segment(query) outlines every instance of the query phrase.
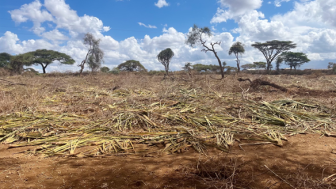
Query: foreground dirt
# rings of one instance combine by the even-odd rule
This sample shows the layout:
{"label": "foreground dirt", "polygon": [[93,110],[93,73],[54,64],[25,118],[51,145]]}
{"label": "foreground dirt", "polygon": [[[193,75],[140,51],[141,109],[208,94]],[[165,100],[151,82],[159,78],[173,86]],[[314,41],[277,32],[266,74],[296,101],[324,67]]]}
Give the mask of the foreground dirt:
{"label": "foreground dirt", "polygon": [[[317,135],[299,135],[288,138],[283,147],[271,145],[244,145],[240,148],[237,141],[230,153],[226,153],[216,150],[208,149],[207,156],[199,154],[191,149],[181,154],[165,155],[158,155],[154,153],[143,155],[125,155],[89,158],[81,158],[59,157],[45,158],[26,155],[18,152],[30,148],[10,149],[5,145],[0,145],[0,188],[86,188],[206,188],[332,188],[336,188],[333,177],[327,178],[336,172],[336,154],[332,153],[336,146],[336,138],[328,137],[321,137]],[[249,141],[239,141],[243,143],[252,143]]]}

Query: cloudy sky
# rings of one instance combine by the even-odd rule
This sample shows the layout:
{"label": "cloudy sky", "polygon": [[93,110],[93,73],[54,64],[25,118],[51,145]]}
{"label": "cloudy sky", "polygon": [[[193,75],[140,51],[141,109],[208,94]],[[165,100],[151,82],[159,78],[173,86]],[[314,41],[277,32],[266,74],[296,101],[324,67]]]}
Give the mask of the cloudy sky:
{"label": "cloudy sky", "polygon": [[191,27],[196,24],[200,27],[206,26],[212,29],[214,36],[207,40],[213,42],[219,41],[223,42],[217,48],[220,58],[231,66],[235,66],[235,56],[228,56],[228,50],[234,42],[239,41],[243,43],[246,51],[241,60],[242,64],[265,60],[261,53],[250,46],[255,42],[264,42],[268,40],[292,40],[298,45],[295,51],[307,53],[311,61],[300,68],[327,68],[328,62],[336,62],[336,4],[334,0],[273,0],[269,1],[255,0],[95,0],[1,0],[0,13],[0,52],[7,52],[14,55],[38,49],[50,49],[66,53],[74,58],[77,62],[72,66],[66,66],[55,63],[48,67],[47,71],[75,71],[79,70],[78,64],[84,59],[88,49],[81,40],[88,31],[101,40],[101,47],[105,53],[105,66],[112,68],[129,59],[139,60],[148,70],[163,70],[164,68],[156,59],[157,54],[166,48],[170,48],[176,53],[171,63],[171,70],[179,70],[187,62],[209,64],[218,64],[211,52],[206,53],[202,52],[200,47],[192,48],[185,44],[186,36]]}

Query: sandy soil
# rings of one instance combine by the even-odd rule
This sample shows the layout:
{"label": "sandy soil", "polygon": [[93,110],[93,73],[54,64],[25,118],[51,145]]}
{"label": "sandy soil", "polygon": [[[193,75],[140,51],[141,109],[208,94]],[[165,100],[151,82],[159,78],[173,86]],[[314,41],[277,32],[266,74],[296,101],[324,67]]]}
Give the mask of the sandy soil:
{"label": "sandy soil", "polygon": [[[272,145],[245,145],[240,148],[237,141],[229,154],[213,149],[207,149],[207,156],[199,154],[192,149],[180,154],[166,155],[158,155],[152,152],[145,155],[117,155],[101,157],[87,158],[56,157],[46,158],[26,155],[18,152],[29,149],[33,149],[35,147],[15,148],[8,149],[8,145],[0,145],[0,189],[17,188],[74,188],[173,188],[274,188],[336,188],[336,183],[332,181],[334,177],[326,178],[336,172],[336,154],[332,153],[336,146],[336,138],[328,137],[321,137],[317,135],[297,135],[289,138],[282,148]],[[239,141],[243,143],[251,143],[251,141]]]}

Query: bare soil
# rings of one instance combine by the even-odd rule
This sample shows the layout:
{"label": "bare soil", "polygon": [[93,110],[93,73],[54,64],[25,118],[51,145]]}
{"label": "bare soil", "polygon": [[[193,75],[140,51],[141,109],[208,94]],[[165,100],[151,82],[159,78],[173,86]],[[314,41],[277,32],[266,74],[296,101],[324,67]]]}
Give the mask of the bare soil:
{"label": "bare soil", "polygon": [[336,188],[336,184],[330,176],[336,172],[336,154],[333,154],[336,138],[330,137],[321,137],[316,134],[289,136],[283,147],[277,147],[272,144],[260,145],[244,145],[240,148],[237,144],[248,143],[254,144],[259,141],[237,141],[228,154],[214,149],[208,149],[206,155],[200,154],[191,149],[179,154],[165,155],[159,155],[155,153],[149,153],[145,155],[119,155],[88,158],[56,157],[46,158],[18,153],[29,149],[33,150],[34,147],[16,148],[11,148],[7,145],[0,144],[0,189],[17,188],[90,188],[207,188],[282,188]]}

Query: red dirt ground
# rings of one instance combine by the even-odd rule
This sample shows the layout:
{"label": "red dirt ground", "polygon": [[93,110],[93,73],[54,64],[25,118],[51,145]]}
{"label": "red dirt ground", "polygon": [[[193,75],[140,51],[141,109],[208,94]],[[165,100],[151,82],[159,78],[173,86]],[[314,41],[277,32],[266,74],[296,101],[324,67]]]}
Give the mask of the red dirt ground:
{"label": "red dirt ground", "polygon": [[[310,135],[297,135],[289,138],[282,148],[272,145],[245,145],[240,149],[237,142],[229,154],[216,150],[208,149],[207,156],[199,154],[192,149],[180,154],[166,155],[159,155],[153,153],[142,156],[138,155],[124,155],[87,158],[54,157],[46,158],[26,155],[18,152],[29,149],[28,147],[8,149],[7,145],[0,145],[0,189],[19,188],[44,188],[48,189],[59,188],[75,189],[90,188],[181,188],[273,188],[336,188],[336,184],[332,177],[322,183],[322,179],[336,173],[336,154],[332,153],[336,146],[336,138],[308,134]],[[241,141],[242,144],[248,141]]]}

